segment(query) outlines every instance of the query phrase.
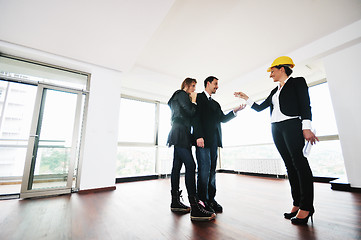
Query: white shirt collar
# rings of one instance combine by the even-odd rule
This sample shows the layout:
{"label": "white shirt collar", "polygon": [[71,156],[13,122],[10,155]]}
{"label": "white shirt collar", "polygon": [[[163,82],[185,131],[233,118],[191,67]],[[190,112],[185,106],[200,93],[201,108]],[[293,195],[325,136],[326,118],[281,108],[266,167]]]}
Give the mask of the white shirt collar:
{"label": "white shirt collar", "polygon": [[[289,80],[291,76],[289,76],[284,82],[284,86],[288,80]],[[278,87],[278,91],[281,87],[281,86],[279,83]]]}
{"label": "white shirt collar", "polygon": [[211,97],[211,95],[209,95],[209,93],[205,91],[204,92],[209,100],[210,96]]}

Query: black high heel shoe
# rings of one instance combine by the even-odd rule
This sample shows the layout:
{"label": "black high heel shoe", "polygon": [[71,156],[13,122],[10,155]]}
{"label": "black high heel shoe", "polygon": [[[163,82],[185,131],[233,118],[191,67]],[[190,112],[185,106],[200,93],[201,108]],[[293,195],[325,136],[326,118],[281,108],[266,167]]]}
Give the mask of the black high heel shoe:
{"label": "black high heel shoe", "polygon": [[296,216],[298,212],[298,209],[297,211],[288,213],[284,213],[284,218],[289,219],[290,219]]}
{"label": "black high heel shoe", "polygon": [[310,211],[307,217],[301,219],[301,218],[294,217],[292,218],[291,219],[292,224],[299,225],[306,225],[308,223],[308,219],[311,218],[311,222],[313,223],[313,217],[314,211]]}

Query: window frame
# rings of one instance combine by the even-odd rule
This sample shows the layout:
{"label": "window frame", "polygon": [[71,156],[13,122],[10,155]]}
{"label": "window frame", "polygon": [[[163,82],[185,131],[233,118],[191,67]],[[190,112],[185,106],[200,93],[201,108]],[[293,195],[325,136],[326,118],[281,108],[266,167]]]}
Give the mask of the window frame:
{"label": "window frame", "polygon": [[[153,131],[154,137],[152,142],[141,142],[121,141],[117,140],[117,148],[122,147],[136,147],[155,148],[155,158],[154,175],[159,175],[160,171],[159,149],[159,139],[158,141],[159,133],[159,126],[160,108],[160,104],[165,104],[160,102],[161,101],[147,99],[128,95],[123,95],[123,93],[120,97],[122,102],[122,99],[125,99],[137,101],[154,104],[155,115],[155,119],[154,132]],[[119,176],[117,171],[116,174],[116,179],[132,177],[147,176],[149,175],[123,176]],[[118,157],[116,161],[119,161]]]}

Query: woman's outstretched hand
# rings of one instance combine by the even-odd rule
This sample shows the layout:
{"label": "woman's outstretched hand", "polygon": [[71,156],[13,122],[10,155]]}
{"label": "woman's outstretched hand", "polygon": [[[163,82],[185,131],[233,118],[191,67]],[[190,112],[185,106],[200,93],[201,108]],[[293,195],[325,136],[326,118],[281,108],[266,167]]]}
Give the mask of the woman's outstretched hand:
{"label": "woman's outstretched hand", "polygon": [[249,97],[244,93],[242,92],[236,92],[235,91],[234,96],[237,97],[241,98],[247,101]]}

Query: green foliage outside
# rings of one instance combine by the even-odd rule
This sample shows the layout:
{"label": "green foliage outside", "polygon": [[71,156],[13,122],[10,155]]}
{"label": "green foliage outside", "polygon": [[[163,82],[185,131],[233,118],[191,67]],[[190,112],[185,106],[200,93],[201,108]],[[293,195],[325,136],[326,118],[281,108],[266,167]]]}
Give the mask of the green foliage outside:
{"label": "green foliage outside", "polygon": [[41,154],[41,158],[39,174],[67,174],[68,169],[68,165],[70,160],[69,152],[70,154],[70,149],[62,148],[48,148],[46,149],[42,149]]}

